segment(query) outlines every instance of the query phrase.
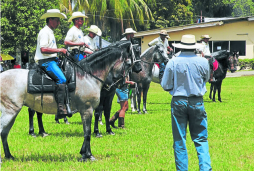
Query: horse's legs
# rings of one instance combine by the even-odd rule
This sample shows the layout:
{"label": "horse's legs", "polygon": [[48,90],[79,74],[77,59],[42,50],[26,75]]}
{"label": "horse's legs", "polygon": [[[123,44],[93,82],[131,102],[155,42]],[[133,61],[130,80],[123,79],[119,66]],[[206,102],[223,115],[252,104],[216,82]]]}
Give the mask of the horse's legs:
{"label": "horse's legs", "polygon": [[56,114],[55,116],[55,120],[57,124],[60,124],[59,120]]}
{"label": "horse's legs", "polygon": [[213,87],[214,87],[213,83],[210,83],[210,89],[209,98],[212,99],[212,97]]}
{"label": "horse's legs", "polygon": [[113,97],[114,99],[114,94],[113,94],[109,96],[108,96],[104,102],[103,106],[105,119],[106,125],[106,132],[111,135],[115,135],[115,134],[111,129],[109,122],[111,109],[112,105]]}
{"label": "horse's legs", "polygon": [[99,138],[103,136],[99,133],[98,123],[100,114],[102,113],[103,107],[101,104],[101,101],[99,105],[95,110],[94,114],[95,118],[94,129],[94,133],[98,139]]}
{"label": "horse's legs", "polygon": [[92,155],[91,150],[90,144],[91,138],[91,123],[92,119],[93,111],[92,107],[91,107],[85,111],[82,111],[80,112],[83,125],[84,135],[84,141],[80,151],[80,153],[82,156],[81,160],[79,161],[87,161],[87,159],[90,159],[92,161],[96,160],[94,156]]}
{"label": "horse's legs", "polygon": [[[7,140],[9,132],[13,125],[15,121],[17,115],[21,109],[21,108],[15,111],[14,109],[11,111],[7,112],[3,109],[2,110],[1,120],[0,131],[3,147],[6,159],[13,159],[15,158],[11,155],[9,148]],[[3,105],[1,103],[2,109],[3,107],[4,108]],[[3,112],[4,110],[5,112]],[[14,114],[15,113],[17,114]]]}
{"label": "horse's legs", "polygon": [[146,108],[147,96],[148,91],[150,86],[150,83],[149,85],[143,88],[143,111],[144,113],[148,113]]}
{"label": "horse's legs", "polygon": [[223,80],[219,81],[217,86],[218,90],[218,99],[221,103],[222,102],[221,97],[221,91],[222,81]]}
{"label": "horse's legs", "polygon": [[216,102],[215,97],[217,88],[217,84],[215,82],[213,85],[213,96],[212,101]]}
{"label": "horse's legs", "polygon": [[64,122],[67,124],[69,124],[68,120],[65,116],[64,118]]}
{"label": "horse's legs", "polygon": [[35,111],[33,109],[29,108],[28,107],[29,119],[29,134],[34,137],[36,137],[35,133],[34,132],[33,117],[34,117]]}
{"label": "horse's legs", "polygon": [[136,90],[134,89],[132,89],[131,98],[130,96],[131,102],[131,106],[132,112],[135,112],[137,110],[136,101]]}
{"label": "horse's legs", "polygon": [[138,113],[141,114],[140,107],[141,102],[141,98],[142,88],[138,88],[139,94],[137,96],[138,105],[137,110]]}
{"label": "horse's legs", "polygon": [[45,132],[42,120],[42,116],[43,114],[39,112],[35,112],[37,113],[37,117],[39,129],[39,134],[43,136],[41,137],[45,137],[49,135]]}

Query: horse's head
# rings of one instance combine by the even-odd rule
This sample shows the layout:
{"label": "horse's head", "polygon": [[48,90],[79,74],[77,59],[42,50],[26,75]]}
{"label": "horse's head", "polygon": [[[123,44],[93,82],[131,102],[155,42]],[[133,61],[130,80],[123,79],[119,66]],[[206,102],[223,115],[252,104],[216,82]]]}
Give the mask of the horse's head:
{"label": "horse's head", "polygon": [[237,70],[237,66],[238,62],[239,52],[237,51],[233,51],[232,55],[228,58],[228,67],[231,72],[232,73],[236,71]]}
{"label": "horse's head", "polygon": [[141,52],[140,46],[138,44],[134,44],[132,47],[134,55],[132,58],[134,65],[132,69],[133,72],[139,73],[142,69],[141,64],[141,60],[140,56]]}
{"label": "horse's head", "polygon": [[169,60],[168,56],[165,50],[163,45],[159,44],[157,44],[155,48],[154,58],[154,62],[162,62],[167,63]]}

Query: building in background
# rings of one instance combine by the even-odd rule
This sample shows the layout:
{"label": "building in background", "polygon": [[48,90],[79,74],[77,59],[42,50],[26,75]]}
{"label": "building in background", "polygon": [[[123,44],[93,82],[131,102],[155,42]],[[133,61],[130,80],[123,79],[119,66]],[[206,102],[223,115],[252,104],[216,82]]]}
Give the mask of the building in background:
{"label": "building in background", "polygon": [[[172,48],[172,43],[179,43],[183,34],[191,34],[195,35],[197,41],[200,41],[200,35],[208,34],[212,37],[209,42],[210,44],[210,48],[211,52],[215,52],[221,50],[228,50],[231,52],[235,51],[239,51],[239,58],[242,59],[246,59],[246,58],[250,59],[254,58],[254,16],[250,17],[226,18],[215,19],[211,18],[205,19],[205,22],[192,24],[190,25],[186,25],[174,27],[163,28],[163,30],[166,30],[170,36],[169,44]],[[155,38],[159,36],[160,29],[153,29],[155,30],[142,31],[135,34],[135,38],[140,40],[141,44],[141,51],[144,52],[148,47],[148,43]],[[174,48],[175,53],[180,50]]]}

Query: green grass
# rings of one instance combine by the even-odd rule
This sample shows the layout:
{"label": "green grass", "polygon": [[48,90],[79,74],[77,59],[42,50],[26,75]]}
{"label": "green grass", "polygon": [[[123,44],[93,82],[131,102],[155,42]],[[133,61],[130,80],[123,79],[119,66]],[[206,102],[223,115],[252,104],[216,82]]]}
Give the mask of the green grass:
{"label": "green grass", "polygon": [[[92,136],[91,143],[91,149],[93,154],[99,161],[82,163],[77,161],[82,157],[79,153],[83,142],[83,130],[79,113],[69,119],[70,125],[64,124],[62,119],[60,125],[54,123],[54,115],[44,115],[43,118],[45,130],[51,135],[42,139],[39,135],[36,139],[28,135],[28,118],[27,107],[24,107],[16,119],[15,123],[10,132],[8,139],[11,152],[15,159],[14,161],[3,159],[1,164],[2,170],[117,170],[175,170],[171,124],[170,105],[171,97],[167,92],[163,91],[159,84],[152,83],[148,95],[148,102],[147,107],[149,114],[138,115],[137,113],[131,113],[131,110],[127,111],[125,120],[127,129],[114,129],[115,136],[106,135],[105,125],[99,127],[104,137],[99,139]],[[253,76],[244,77],[227,78],[223,81],[222,90],[222,103],[218,102],[214,103],[208,97],[208,93],[204,96],[205,106],[208,116],[208,126],[210,152],[213,170],[219,171],[226,170],[254,170],[254,97]],[[188,132],[187,137],[187,143],[190,171],[198,170],[198,160],[194,145]],[[116,102],[116,97],[114,99],[111,116],[121,107]],[[38,128],[36,116],[34,119],[35,131],[38,135]],[[1,156],[4,157],[3,148],[1,144]],[[209,91],[209,83],[207,87]]]}

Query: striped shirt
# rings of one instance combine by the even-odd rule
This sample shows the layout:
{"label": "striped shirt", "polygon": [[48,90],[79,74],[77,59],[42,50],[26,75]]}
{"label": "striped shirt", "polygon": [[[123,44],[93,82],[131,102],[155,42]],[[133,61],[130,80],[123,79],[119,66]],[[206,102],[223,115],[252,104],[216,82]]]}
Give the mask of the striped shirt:
{"label": "striped shirt", "polygon": [[209,79],[209,65],[208,61],[204,58],[201,58],[197,56],[194,52],[182,52],[179,56],[172,59],[167,63],[166,67],[161,83],[162,88],[166,91],[170,91],[171,96],[183,96],[187,97],[196,96],[203,96],[206,92],[206,83]]}

